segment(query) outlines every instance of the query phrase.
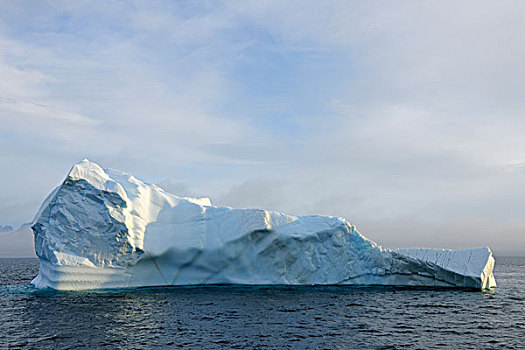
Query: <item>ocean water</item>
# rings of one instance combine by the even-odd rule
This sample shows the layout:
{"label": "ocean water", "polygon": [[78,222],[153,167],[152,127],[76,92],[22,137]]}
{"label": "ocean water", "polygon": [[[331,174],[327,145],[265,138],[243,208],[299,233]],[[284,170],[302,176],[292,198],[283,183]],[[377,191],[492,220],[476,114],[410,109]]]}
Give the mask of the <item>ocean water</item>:
{"label": "ocean water", "polygon": [[477,291],[434,289],[335,287],[236,287],[232,286],[165,288],[143,288],[130,290],[87,292],[60,292],[35,289],[28,284],[38,271],[38,259],[0,259],[0,348],[63,349],[83,347],[117,349],[172,348],[223,348],[320,349],[324,348],[361,349],[415,349],[419,348],[468,349],[512,349],[525,348],[525,258],[502,258],[497,258],[495,274],[499,287],[492,291]]}

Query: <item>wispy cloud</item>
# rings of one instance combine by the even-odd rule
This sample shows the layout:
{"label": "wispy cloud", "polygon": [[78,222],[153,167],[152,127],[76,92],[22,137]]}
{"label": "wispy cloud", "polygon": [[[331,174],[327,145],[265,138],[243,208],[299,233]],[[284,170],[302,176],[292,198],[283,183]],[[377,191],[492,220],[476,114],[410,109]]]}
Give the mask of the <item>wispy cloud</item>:
{"label": "wispy cloud", "polygon": [[74,113],[58,110],[50,106],[43,104],[29,101],[19,100],[3,97],[0,96],[0,108],[8,112],[15,112],[26,115],[33,116],[43,117],[56,120],[62,122],[75,124],[81,126],[93,126],[99,124],[99,122],[84,116]]}
{"label": "wispy cloud", "polygon": [[[522,217],[518,209],[525,185],[520,164],[525,163],[524,112],[525,48],[522,16],[524,4],[507,1],[496,3],[481,1],[426,3],[402,2],[290,1],[164,2],[118,2],[50,1],[28,5],[22,2],[3,2],[0,7],[0,161],[9,171],[0,172],[0,182],[10,184],[0,197],[0,223],[13,224],[28,221],[38,203],[74,162],[86,156],[105,165],[129,171],[147,180],[188,185],[184,192],[215,196],[220,203],[242,206],[265,206],[294,213],[319,213],[345,216],[375,230],[372,236],[389,242],[393,231],[373,222],[417,222],[412,231],[434,232],[445,224],[443,242],[455,243],[454,222],[482,219],[493,225],[504,224],[518,231]],[[13,212],[15,198],[27,198],[27,208]],[[490,230],[483,230],[475,244],[490,242]],[[466,238],[478,231],[476,225],[460,227]],[[34,168],[47,169],[34,179]],[[411,240],[418,234],[405,234]]]}

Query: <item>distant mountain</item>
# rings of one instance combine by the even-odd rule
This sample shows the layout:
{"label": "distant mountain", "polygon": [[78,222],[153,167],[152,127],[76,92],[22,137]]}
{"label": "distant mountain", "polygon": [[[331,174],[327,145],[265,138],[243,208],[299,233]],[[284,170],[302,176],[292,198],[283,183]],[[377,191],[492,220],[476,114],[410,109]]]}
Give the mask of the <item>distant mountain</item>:
{"label": "distant mountain", "polygon": [[20,226],[18,230],[22,230],[27,228],[31,228],[32,224],[32,222],[27,222],[29,223],[25,223]]}
{"label": "distant mountain", "polygon": [[0,232],[9,232],[13,231],[13,227],[9,225],[0,225]]}

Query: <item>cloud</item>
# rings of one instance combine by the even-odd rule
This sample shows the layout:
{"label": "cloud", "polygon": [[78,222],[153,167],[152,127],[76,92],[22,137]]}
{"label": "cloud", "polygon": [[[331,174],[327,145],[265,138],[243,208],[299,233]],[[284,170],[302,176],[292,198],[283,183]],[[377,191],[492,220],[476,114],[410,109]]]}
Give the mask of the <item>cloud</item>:
{"label": "cloud", "polygon": [[524,221],[500,221],[496,222],[485,218],[465,218],[448,222],[444,222],[430,226],[426,223],[408,218],[406,219],[360,222],[360,231],[368,237],[382,243],[385,248],[397,248],[409,246],[416,247],[425,247],[448,248],[452,246],[459,249],[486,246],[490,246],[496,256],[522,256],[525,249],[525,243],[522,238],[525,227]]}
{"label": "cloud", "polygon": [[165,191],[176,195],[180,197],[198,197],[199,195],[194,193],[189,187],[186,183],[179,181],[165,180],[160,181],[156,181],[158,182],[154,183]]}
{"label": "cloud", "polygon": [[43,117],[50,119],[55,119],[61,122],[79,125],[80,126],[93,126],[98,124],[99,122],[84,116],[74,113],[58,110],[44,104],[21,100],[17,100],[10,98],[0,97],[0,108],[9,113],[15,112],[24,115]]}
{"label": "cloud", "polygon": [[[414,2],[326,2],[232,1],[217,3],[171,2],[102,3],[53,1],[34,4],[2,3],[0,11],[0,161],[7,171],[0,172],[0,182],[10,184],[1,195],[0,222],[15,224],[28,221],[47,192],[62,179],[72,163],[86,157],[182,193],[211,196],[213,201],[224,205],[265,207],[297,214],[321,213],[344,216],[366,226],[364,232],[390,242],[387,232],[400,241],[439,244],[424,232],[446,245],[463,244],[455,230],[468,239],[476,239],[466,227],[486,219],[485,227],[503,225],[501,244],[491,240],[499,249],[510,249],[521,227],[520,201],[525,183],[521,171],[525,159],[523,86],[525,51],[521,5],[515,2],[446,2],[437,4]],[[398,228],[390,231],[378,224],[386,222]]]}
{"label": "cloud", "polygon": [[219,205],[244,208],[264,208],[269,209],[282,207],[283,203],[285,203],[286,199],[282,192],[288,186],[283,180],[271,179],[250,179],[229,189],[226,193],[219,195],[215,204]]}

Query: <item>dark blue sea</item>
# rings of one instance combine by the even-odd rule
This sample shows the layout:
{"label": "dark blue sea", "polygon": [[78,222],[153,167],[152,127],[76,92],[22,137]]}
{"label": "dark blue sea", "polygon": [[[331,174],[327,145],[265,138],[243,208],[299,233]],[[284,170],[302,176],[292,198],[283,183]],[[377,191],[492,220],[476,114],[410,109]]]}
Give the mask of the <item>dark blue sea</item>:
{"label": "dark blue sea", "polygon": [[497,258],[495,277],[500,287],[492,291],[481,292],[463,290],[338,287],[204,287],[140,289],[98,292],[60,292],[35,289],[28,284],[38,271],[38,259],[0,259],[0,348],[47,349],[103,348],[114,349],[181,348],[198,349],[202,348],[339,349],[510,349],[525,348],[525,258],[502,258]]}

